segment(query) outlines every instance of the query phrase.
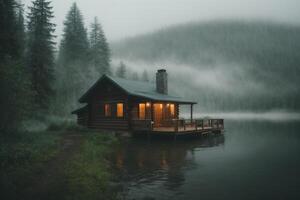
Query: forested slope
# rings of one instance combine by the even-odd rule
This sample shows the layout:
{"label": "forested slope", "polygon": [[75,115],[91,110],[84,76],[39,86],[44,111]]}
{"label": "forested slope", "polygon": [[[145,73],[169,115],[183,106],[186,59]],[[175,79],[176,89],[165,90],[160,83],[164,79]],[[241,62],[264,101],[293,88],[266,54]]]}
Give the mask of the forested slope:
{"label": "forested slope", "polygon": [[211,22],[192,23],[174,26],[150,33],[126,39],[112,44],[114,59],[120,59],[137,66],[150,69],[154,72],[156,68],[163,66],[167,68],[171,77],[171,87],[182,89],[188,86],[188,90],[179,90],[179,93],[196,98],[204,110],[263,110],[278,109],[299,110],[300,106],[299,76],[300,72],[300,27],[296,26],[264,22],[221,21],[209,21]]}

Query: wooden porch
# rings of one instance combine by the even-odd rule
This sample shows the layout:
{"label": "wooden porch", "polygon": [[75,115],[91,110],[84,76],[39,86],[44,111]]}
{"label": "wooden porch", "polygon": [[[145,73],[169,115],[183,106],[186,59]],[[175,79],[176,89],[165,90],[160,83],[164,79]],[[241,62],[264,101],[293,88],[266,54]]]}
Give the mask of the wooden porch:
{"label": "wooden porch", "polygon": [[170,125],[166,126],[156,126],[153,121],[149,120],[143,120],[135,119],[137,120],[132,120],[131,125],[132,131],[135,135],[139,135],[168,136],[199,136],[206,135],[212,133],[222,133],[224,130],[224,119],[196,119],[192,120],[178,119],[173,119],[165,123]]}

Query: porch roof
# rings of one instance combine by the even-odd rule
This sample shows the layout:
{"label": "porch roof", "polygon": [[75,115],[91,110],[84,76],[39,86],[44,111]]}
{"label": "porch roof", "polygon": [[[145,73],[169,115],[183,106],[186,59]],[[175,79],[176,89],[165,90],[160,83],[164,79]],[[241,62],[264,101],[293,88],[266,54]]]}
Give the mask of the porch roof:
{"label": "porch roof", "polygon": [[79,100],[80,103],[86,102],[88,97],[96,87],[100,84],[103,79],[107,79],[114,83],[117,86],[122,89],[128,94],[134,96],[140,97],[155,101],[174,102],[184,104],[196,104],[197,102],[185,99],[182,98],[171,94],[171,95],[162,94],[157,92],[155,84],[151,82],[147,82],[131,80],[109,76],[108,75],[104,75],[82,96]]}

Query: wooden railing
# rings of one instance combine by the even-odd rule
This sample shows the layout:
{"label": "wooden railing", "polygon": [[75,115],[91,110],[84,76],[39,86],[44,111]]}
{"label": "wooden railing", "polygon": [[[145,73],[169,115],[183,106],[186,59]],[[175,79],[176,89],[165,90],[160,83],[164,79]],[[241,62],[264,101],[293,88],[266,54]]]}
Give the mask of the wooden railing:
{"label": "wooden railing", "polygon": [[222,119],[196,119],[192,120],[180,119],[175,119],[169,120],[164,122],[165,125],[157,126],[149,119],[144,120],[136,119],[135,119],[131,121],[131,127],[133,130],[146,131],[151,131],[155,130],[164,129],[177,132],[181,131],[192,130],[216,129],[223,130],[224,128],[224,120]]}
{"label": "wooden railing", "polygon": [[186,130],[193,130],[213,129],[218,129],[223,130],[224,128],[224,120],[222,119],[197,119],[193,120],[177,119],[173,119],[173,123],[174,131],[177,132],[181,129]]}
{"label": "wooden railing", "polygon": [[222,119],[196,119],[195,121],[195,125],[196,129],[200,128],[202,129],[209,128],[220,129],[224,129],[224,120]]}
{"label": "wooden railing", "polygon": [[138,119],[133,119],[135,120],[131,120],[131,128],[134,130],[145,131],[149,131],[153,130],[153,122],[149,119],[142,120]]}

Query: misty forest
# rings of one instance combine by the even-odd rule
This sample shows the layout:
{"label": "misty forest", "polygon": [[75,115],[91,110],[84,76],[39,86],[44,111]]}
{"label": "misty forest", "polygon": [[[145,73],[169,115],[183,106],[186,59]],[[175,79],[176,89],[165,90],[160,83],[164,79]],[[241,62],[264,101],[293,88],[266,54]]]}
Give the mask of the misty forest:
{"label": "misty forest", "polygon": [[[213,20],[175,24],[150,32],[112,41],[108,40],[100,18],[96,16],[92,20],[87,22],[80,7],[76,3],[72,3],[62,23],[62,34],[57,36],[54,9],[51,0],[32,0],[28,8],[19,0],[0,0],[0,141],[0,193],[9,199],[19,199],[23,194],[25,199],[123,199],[114,187],[110,187],[110,181],[115,178],[110,170],[111,166],[106,159],[120,143],[114,136],[107,134],[100,135],[77,125],[75,117],[71,112],[80,107],[78,100],[103,74],[116,77],[144,82],[155,83],[155,71],[162,68],[167,69],[169,74],[169,90],[178,95],[197,101],[195,108],[197,113],[265,112],[280,111],[296,113],[300,112],[300,26],[276,22],[249,20]],[[165,146],[159,144],[154,155],[165,152]],[[171,152],[166,151],[167,159],[177,161]],[[51,183],[40,183],[40,180],[47,180],[46,174],[53,179]],[[131,199],[141,199],[139,195],[128,193]],[[225,142],[213,139],[213,146]],[[185,151],[188,147],[182,146],[175,151]],[[60,153],[65,148],[69,149],[69,154]],[[133,155],[129,160],[139,159],[139,155]],[[52,195],[44,198],[49,189]],[[134,143],[143,154],[141,147]],[[127,154],[131,150],[126,147]],[[72,141],[69,147],[67,141]],[[80,134],[89,132],[92,134]]]}

